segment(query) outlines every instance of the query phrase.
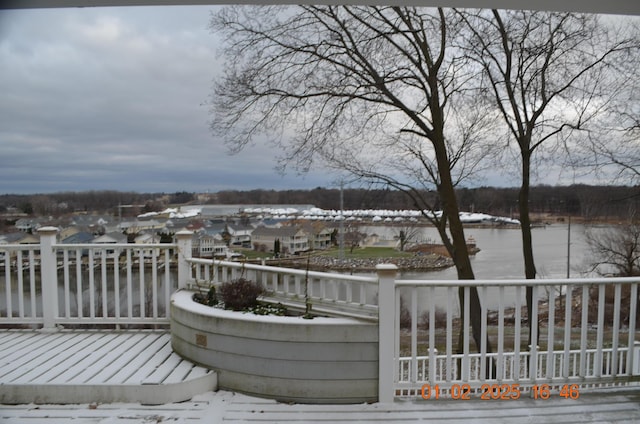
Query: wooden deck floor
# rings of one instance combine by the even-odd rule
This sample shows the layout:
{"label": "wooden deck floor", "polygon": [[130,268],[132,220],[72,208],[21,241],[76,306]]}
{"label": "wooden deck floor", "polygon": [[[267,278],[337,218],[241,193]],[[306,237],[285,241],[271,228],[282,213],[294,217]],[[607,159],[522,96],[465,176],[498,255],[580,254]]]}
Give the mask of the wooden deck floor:
{"label": "wooden deck floor", "polygon": [[193,395],[217,389],[216,373],[184,360],[171,350],[170,335],[165,331],[81,331],[75,330],[50,333],[35,331],[0,331],[0,403],[65,403],[115,402],[124,401],[148,404],[162,404],[190,399]]}

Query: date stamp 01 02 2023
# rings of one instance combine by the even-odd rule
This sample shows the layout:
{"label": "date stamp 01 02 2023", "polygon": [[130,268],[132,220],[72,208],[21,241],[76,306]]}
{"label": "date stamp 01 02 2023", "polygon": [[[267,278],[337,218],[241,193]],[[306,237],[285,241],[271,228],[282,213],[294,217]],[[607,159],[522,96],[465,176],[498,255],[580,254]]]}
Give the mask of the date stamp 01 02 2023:
{"label": "date stamp 01 02 2023", "polygon": [[[521,396],[521,390],[519,384],[483,384],[481,387],[480,400],[518,400]],[[454,384],[448,390],[451,399],[456,400],[471,400],[472,393],[470,385],[466,384]],[[435,400],[439,399],[443,391],[438,384],[433,386],[425,383],[421,388],[421,398],[427,400]],[[535,385],[530,388],[532,398],[546,400],[552,398],[552,392],[551,387],[547,384]],[[569,385],[565,384],[559,388],[559,392],[556,395],[562,398],[569,399],[578,399],[580,395],[579,390],[579,386],[575,384]]]}

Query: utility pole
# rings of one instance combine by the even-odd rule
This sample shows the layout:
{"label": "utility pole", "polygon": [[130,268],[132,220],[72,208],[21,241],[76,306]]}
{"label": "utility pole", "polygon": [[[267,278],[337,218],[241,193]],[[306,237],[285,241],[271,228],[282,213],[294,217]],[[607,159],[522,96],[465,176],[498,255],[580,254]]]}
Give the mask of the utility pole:
{"label": "utility pole", "polygon": [[567,249],[567,266],[566,275],[567,279],[570,278],[570,255],[571,235],[571,218],[569,215],[568,220],[568,228]]}

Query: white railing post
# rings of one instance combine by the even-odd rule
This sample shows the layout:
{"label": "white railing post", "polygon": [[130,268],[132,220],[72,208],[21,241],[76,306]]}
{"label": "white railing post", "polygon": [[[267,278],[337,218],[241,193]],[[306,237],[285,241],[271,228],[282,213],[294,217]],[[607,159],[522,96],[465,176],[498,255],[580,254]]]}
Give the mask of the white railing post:
{"label": "white railing post", "polygon": [[56,237],[58,229],[54,227],[43,227],[38,230],[40,238],[41,283],[42,303],[43,319],[44,323],[43,330],[52,330],[56,328],[55,323],[58,313],[58,297],[57,282],[56,253],[52,247],[56,244]]}
{"label": "white railing post", "polygon": [[186,288],[188,280],[190,276],[190,266],[187,260],[192,257],[192,239],[193,233],[190,231],[185,230],[176,232],[178,265],[178,289]]}
{"label": "white railing post", "polygon": [[633,347],[630,348],[633,350],[633,356],[632,375],[640,375],[640,341],[635,341]]}
{"label": "white railing post", "polygon": [[382,264],[376,266],[378,277],[378,315],[379,337],[379,376],[378,401],[382,403],[393,402],[394,398],[394,374],[396,367],[394,363],[395,339],[395,281],[398,268],[392,264]]}

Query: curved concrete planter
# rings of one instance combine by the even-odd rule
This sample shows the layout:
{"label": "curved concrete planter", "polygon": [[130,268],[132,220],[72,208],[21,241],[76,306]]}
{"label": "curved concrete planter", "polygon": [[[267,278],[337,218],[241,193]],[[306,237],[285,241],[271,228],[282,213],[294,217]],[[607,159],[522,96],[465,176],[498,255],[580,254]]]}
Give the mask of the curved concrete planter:
{"label": "curved concrete planter", "polygon": [[376,401],[378,393],[378,324],[346,318],[315,318],[309,321],[299,317],[259,316],[248,313],[228,311],[201,305],[192,300],[193,292],[183,290],[175,293],[171,299],[171,326],[172,346],[175,352],[188,359],[218,371],[218,388],[279,400],[306,403],[356,403]]}

